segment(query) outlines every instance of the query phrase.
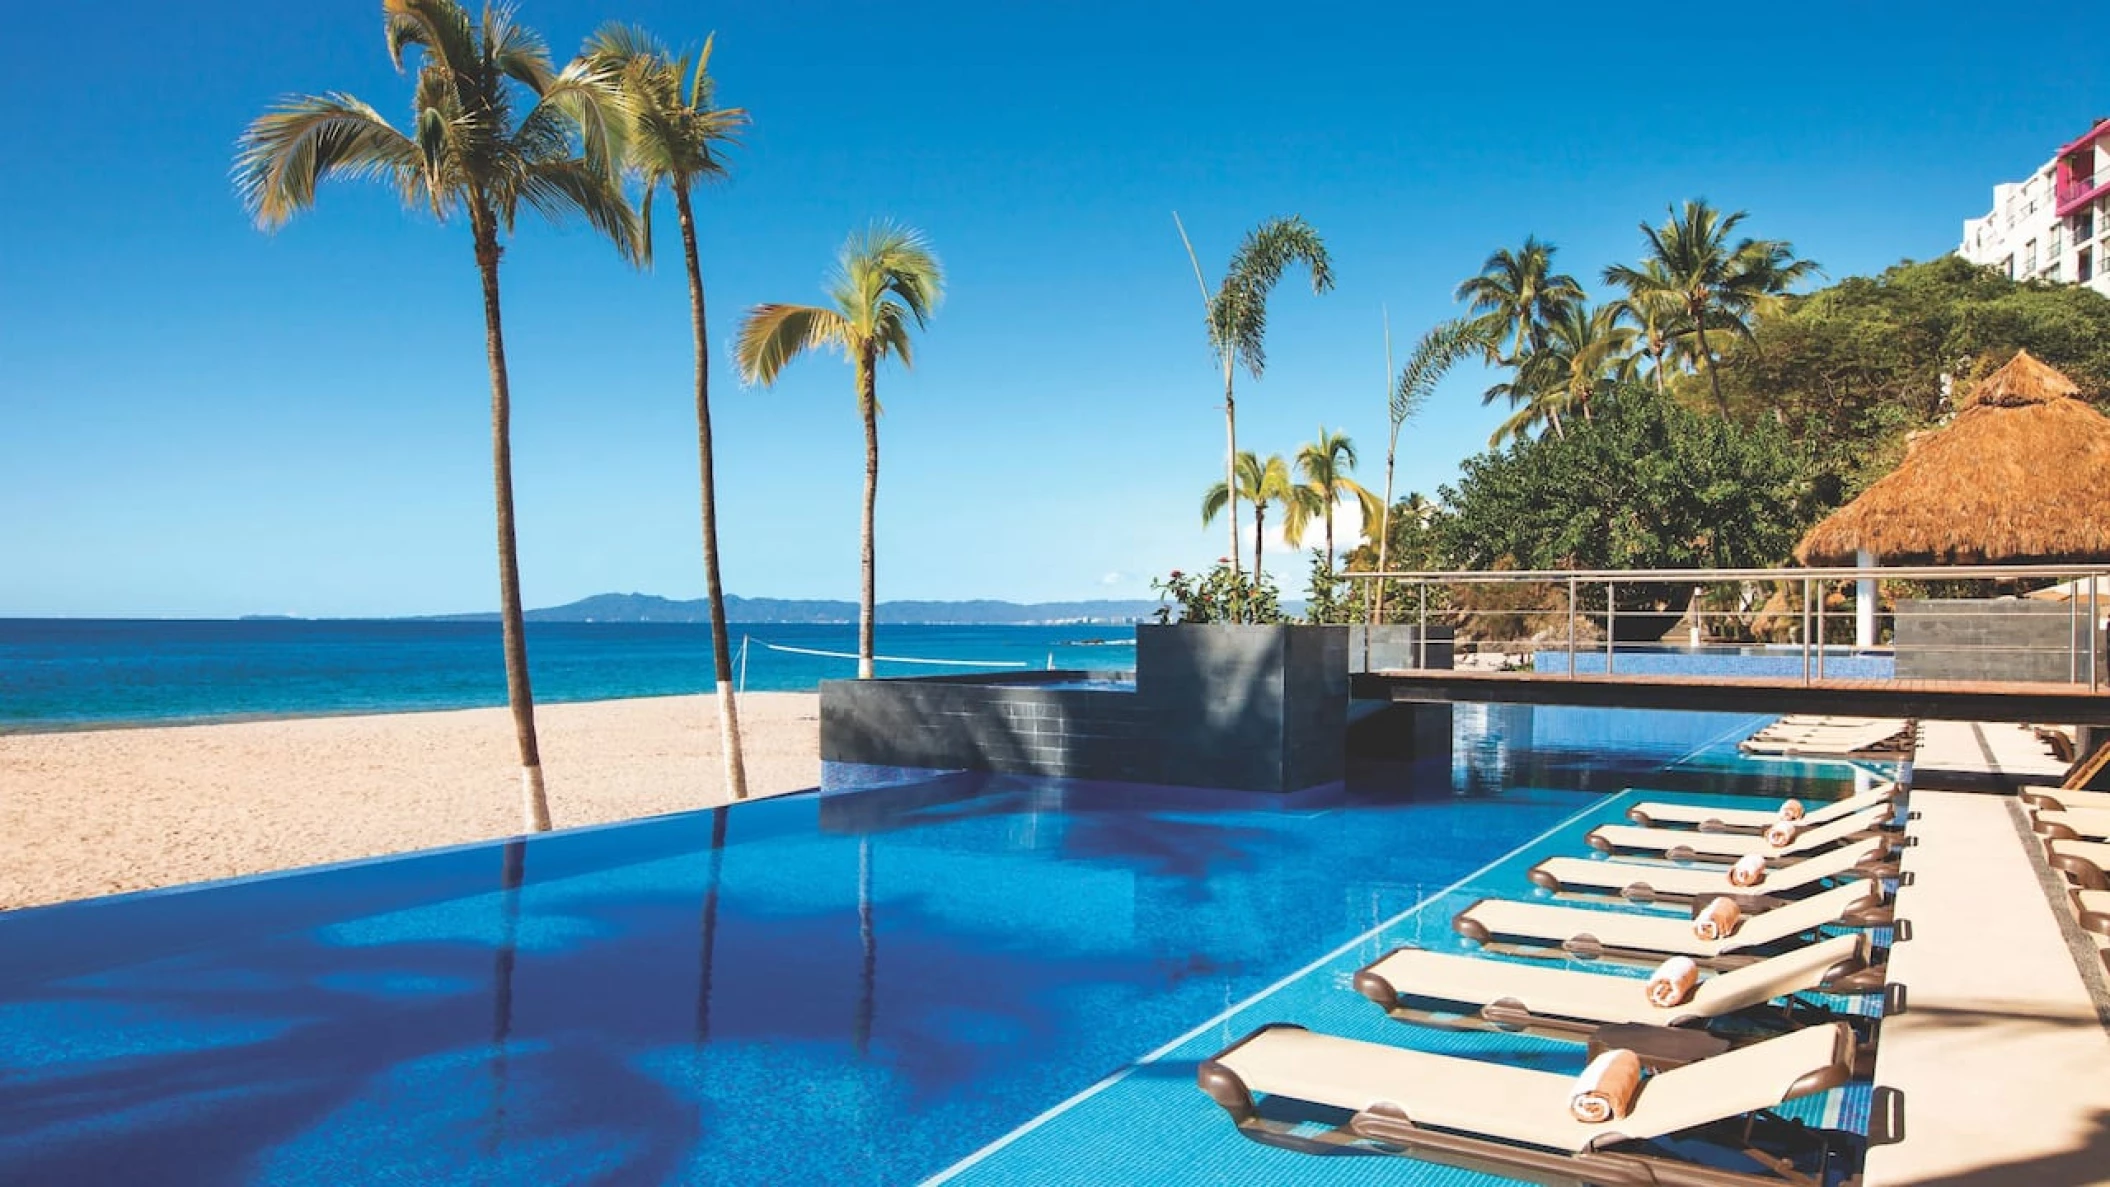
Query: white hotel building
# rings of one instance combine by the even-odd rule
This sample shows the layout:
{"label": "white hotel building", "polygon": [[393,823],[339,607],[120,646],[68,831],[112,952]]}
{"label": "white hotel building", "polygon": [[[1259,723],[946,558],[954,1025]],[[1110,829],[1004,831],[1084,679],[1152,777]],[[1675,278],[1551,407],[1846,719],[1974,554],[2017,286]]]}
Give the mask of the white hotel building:
{"label": "white hotel building", "polygon": [[2110,297],[2110,119],[2099,119],[2088,132],[2058,150],[2051,160],[2024,181],[1995,186],[1992,212],[1966,222],[1960,255],[1974,263],[1995,267],[2014,280],[2039,279],[2056,283],[2080,283]]}

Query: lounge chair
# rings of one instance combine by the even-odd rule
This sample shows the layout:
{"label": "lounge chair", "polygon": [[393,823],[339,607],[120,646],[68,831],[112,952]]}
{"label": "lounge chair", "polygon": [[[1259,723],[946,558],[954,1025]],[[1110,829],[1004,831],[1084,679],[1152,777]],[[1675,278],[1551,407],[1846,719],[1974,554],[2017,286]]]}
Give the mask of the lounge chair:
{"label": "lounge chair", "polygon": [[[1702,1023],[1809,990],[1843,993],[1881,990],[1885,969],[1870,965],[1865,934],[1837,936],[1701,980],[1686,1003],[1662,1008],[1647,1000],[1644,978],[1406,948],[1398,949],[1355,974],[1354,988],[1398,1020],[1449,1027],[1490,1028],[1583,1039],[1603,1024],[1628,1023],[1674,1026]],[[1778,1020],[1791,1024],[1803,1019],[1792,1004],[1782,1010]]]}
{"label": "lounge chair", "polygon": [[1772,847],[1762,835],[1701,832],[1689,829],[1669,829],[1610,824],[1596,827],[1584,838],[1594,848],[1607,853],[1630,850],[1659,853],[1673,860],[1730,861],[1751,854],[1765,856],[1772,865],[1781,859],[1794,858],[1820,852],[1844,842],[1866,839],[1886,832],[1894,810],[1885,803],[1817,827],[1804,829],[1785,847]]}
{"label": "lounge chair", "polygon": [[2110,937],[2110,891],[2094,890],[2078,890],[2073,893],[2073,901],[2076,917],[2082,929],[2097,936]]}
{"label": "lounge chair", "polygon": [[2069,880],[2082,889],[2099,891],[2110,890],[2110,843],[2078,840],[2046,839],[2045,844],[2048,865],[2053,869],[2065,874]]}
{"label": "lounge chair", "polygon": [[[1822,1133],[1776,1118],[1769,1110],[1786,1101],[1836,1087],[1851,1079],[1854,1041],[1848,1026],[1836,1023],[1793,1032],[1659,1073],[1645,1080],[1626,1116],[1595,1126],[1575,1120],[1568,1107],[1574,1076],[1318,1034],[1282,1023],[1263,1027],[1200,1065],[1197,1083],[1228,1113],[1243,1135],[1263,1144],[1314,1153],[1337,1153],[1361,1139],[1417,1159],[1536,1182],[1715,1187],[1824,1181],[1832,1154]],[[1672,1135],[1750,1157],[1764,1172],[1739,1172],[1669,1156],[1652,1142]],[[1264,1116],[1260,1105],[1276,1099],[1350,1112],[1349,1119],[1316,1137],[1295,1121]],[[1793,1157],[1818,1160],[1816,1181],[1795,1172]]]}
{"label": "lounge chair", "polygon": [[[1769,809],[1739,809],[1650,801],[1628,808],[1627,817],[1640,827],[1666,827],[1688,826],[1709,832],[1761,832],[1779,819],[1777,805]],[[1894,803],[1903,793],[1896,782],[1887,782],[1846,798],[1812,807],[1800,820],[1804,827],[1813,828],[1876,806]]]}
{"label": "lounge chair", "polygon": [[1827,926],[1878,927],[1893,922],[1892,909],[1883,903],[1881,884],[1863,880],[1843,884],[1802,900],[1743,917],[1729,935],[1713,940],[1699,939],[1689,918],[1666,914],[1590,909],[1565,905],[1494,899],[1479,900],[1453,918],[1453,928],[1458,934],[1498,952],[1538,956],[1565,954],[1581,959],[1603,958],[1651,964],[1676,953],[1692,957],[1705,967],[1726,968],[1750,963],[1769,947],[1810,935]]}
{"label": "lounge chair", "polygon": [[2019,796],[2025,805],[2035,808],[2057,810],[2110,810],[2110,791],[2093,791],[2048,787],[2025,787]]}
{"label": "lounge chair", "polygon": [[2090,808],[2055,809],[2031,809],[2030,816],[2033,830],[2039,835],[2057,839],[2102,841],[2110,838],[2110,809]]}
{"label": "lounge chair", "polygon": [[1718,864],[1680,865],[1565,857],[1546,858],[1527,873],[1533,883],[1557,895],[1600,891],[1637,903],[1665,902],[1680,903],[1721,895],[1791,898],[1831,880],[1895,877],[1895,865],[1887,864],[1891,849],[1890,840],[1878,837],[1858,844],[1847,845],[1769,870],[1761,883],[1752,887],[1736,887],[1729,881],[1728,868]]}

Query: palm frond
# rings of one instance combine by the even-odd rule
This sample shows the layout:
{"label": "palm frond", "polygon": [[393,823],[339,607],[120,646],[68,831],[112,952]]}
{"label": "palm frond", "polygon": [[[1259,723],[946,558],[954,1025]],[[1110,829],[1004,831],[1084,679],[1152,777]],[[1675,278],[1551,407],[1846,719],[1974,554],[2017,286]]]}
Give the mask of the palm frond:
{"label": "palm frond", "polygon": [[383,0],[382,7],[387,48],[392,62],[400,72],[404,67],[404,50],[413,47],[420,47],[452,73],[464,74],[473,70],[479,59],[473,22],[467,10],[456,0]]}
{"label": "palm frond", "polygon": [[552,221],[559,221],[575,212],[614,243],[621,258],[634,263],[650,262],[637,212],[630,206],[614,176],[574,157],[561,160],[537,163],[528,168],[521,179],[519,197]]}
{"label": "palm frond", "polygon": [[772,386],[787,363],[800,354],[811,349],[830,348],[847,353],[853,348],[850,322],[838,311],[811,306],[783,304],[765,304],[752,307],[743,321],[736,345],[736,362],[745,384]]}
{"label": "palm frond", "polygon": [[1483,350],[1496,327],[1484,318],[1464,318],[1443,322],[1425,332],[1418,341],[1394,384],[1389,401],[1390,422],[1394,434],[1426,405],[1444,374],[1470,354]]}
{"label": "palm frond", "polygon": [[1330,256],[1320,235],[1300,216],[1270,219],[1249,232],[1232,258],[1221,286],[1209,305],[1209,326],[1212,344],[1239,359],[1256,379],[1262,377],[1266,363],[1264,350],[1268,297],[1290,267],[1300,264],[1308,271],[1315,296],[1329,291],[1334,285]]}
{"label": "palm frond", "polygon": [[[269,230],[284,224],[293,214],[313,206],[317,182],[331,177],[378,177],[393,181],[408,200],[416,196],[427,173],[421,147],[387,122],[372,107],[349,95],[334,94],[289,98],[253,122],[240,138],[233,177],[243,204],[259,225]],[[437,209],[444,199],[436,190],[431,196]]]}
{"label": "palm frond", "polygon": [[546,44],[538,34],[518,21],[515,11],[510,5],[490,5],[485,8],[482,32],[486,58],[497,72],[524,85],[537,95],[545,94],[558,76],[552,64]]}

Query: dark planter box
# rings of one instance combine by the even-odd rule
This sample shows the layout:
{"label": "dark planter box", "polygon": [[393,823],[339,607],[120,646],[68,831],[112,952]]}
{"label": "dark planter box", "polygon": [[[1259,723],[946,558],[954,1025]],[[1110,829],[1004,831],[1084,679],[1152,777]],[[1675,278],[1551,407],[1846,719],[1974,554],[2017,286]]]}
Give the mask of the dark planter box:
{"label": "dark planter box", "polygon": [[1293,790],[1340,779],[1343,769],[1348,696],[1348,629],[1336,626],[1263,626],[1208,624],[1141,625],[1137,629],[1137,695],[1153,708],[1167,758],[1168,782],[1258,790]]}

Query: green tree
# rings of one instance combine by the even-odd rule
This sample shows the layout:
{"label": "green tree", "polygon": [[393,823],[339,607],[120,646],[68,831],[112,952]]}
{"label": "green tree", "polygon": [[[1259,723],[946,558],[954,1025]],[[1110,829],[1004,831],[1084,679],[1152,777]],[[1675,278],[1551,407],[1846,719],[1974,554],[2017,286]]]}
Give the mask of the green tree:
{"label": "green tree", "polygon": [[718,544],[705,291],[701,271],[692,194],[695,188],[726,176],[723,152],[748,119],[744,109],[718,107],[709,68],[713,39],[707,38],[696,58],[678,57],[643,30],[611,23],[597,32],[587,43],[584,60],[615,75],[631,116],[624,144],[626,165],[643,185],[641,224],[649,255],[653,198],[663,186],[674,196],[689,294],[700,484],[701,532],[726,791],[735,800],[747,795]]}
{"label": "green tree", "polygon": [[1821,501],[1828,506],[1851,497],[1897,464],[1910,433],[1939,424],[1974,382],[2023,348],[2069,375],[2102,406],[2110,396],[2110,299],[2081,286],[2021,283],[1952,255],[1920,263],[1901,263],[1874,277],[1850,277],[1785,303],[1754,321],[1752,341],[1736,343],[1724,354],[1723,386],[1734,405],[1766,408],[1793,435],[1808,443],[1818,460]]}
{"label": "green tree", "polygon": [[1323,517],[1326,573],[1334,574],[1336,554],[1334,528],[1335,509],[1342,500],[1352,498],[1358,502],[1366,532],[1375,532],[1383,509],[1378,497],[1348,475],[1358,463],[1353,441],[1345,433],[1331,432],[1321,425],[1316,439],[1300,447],[1294,465],[1306,495],[1287,500],[1284,533],[1291,540],[1300,542],[1314,512]]}
{"label": "green tree", "polygon": [[[1477,319],[1458,319],[1438,324],[1423,334],[1395,379],[1390,376],[1392,362],[1388,321],[1386,331],[1389,427],[1384,490],[1376,535],[1377,545],[1374,563],[1376,571],[1388,571],[1388,542],[1393,538],[1393,490],[1399,439],[1403,427],[1424,408],[1444,374],[1472,353],[1486,350],[1487,328]],[[1384,598],[1382,592],[1369,598],[1368,612],[1373,625],[1384,619]]]}
{"label": "green tree", "polygon": [[[1316,511],[1314,494],[1292,482],[1288,465],[1279,454],[1270,455],[1264,462],[1250,450],[1238,452],[1234,465],[1235,488],[1220,481],[1207,489],[1202,500],[1202,523],[1207,527],[1224,510],[1239,501],[1250,503],[1254,512],[1254,574],[1256,579],[1263,574],[1262,553],[1267,509],[1274,505],[1299,508],[1293,513],[1304,517],[1305,523]],[[1239,573],[1234,565],[1233,576]]]}
{"label": "green tree", "polygon": [[393,185],[408,204],[426,207],[437,218],[466,217],[481,281],[489,372],[503,651],[522,774],[524,815],[529,828],[546,831],[550,818],[534,721],[519,583],[510,453],[510,395],[501,316],[499,262],[522,204],[553,218],[575,212],[612,239],[625,258],[636,260],[644,250],[638,220],[621,193],[615,157],[621,115],[604,70],[577,62],[557,71],[540,39],[501,8],[486,8],[480,24],[455,0],[383,0],[386,49],[400,72],[409,50],[420,52],[410,133],[400,132],[366,103],[342,93],[287,98],[251,123],[240,138],[234,176],[243,204],[261,228],[275,229],[314,204],[318,182],[338,178],[375,178]]}
{"label": "green tree", "polygon": [[1525,357],[1513,380],[1490,389],[1488,398],[1506,394],[1518,408],[1494,433],[1490,446],[1509,438],[1521,438],[1540,424],[1550,424],[1558,434],[1564,431],[1564,418],[1577,413],[1589,420],[1593,399],[1623,373],[1635,331],[1619,324],[1623,314],[1617,305],[1590,306],[1578,301],[1563,306],[1548,327],[1542,345]]}
{"label": "green tree", "polygon": [[912,366],[910,327],[924,328],[943,296],[943,269],[921,233],[883,221],[846,241],[827,291],[833,307],[765,303],[752,308],[743,323],[736,354],[745,382],[771,386],[789,361],[809,349],[834,349],[850,360],[865,437],[866,459],[862,506],[859,678],[873,676],[875,596],[876,592],[874,530],[879,463],[876,376],[881,361],[897,358],[905,369]]}
{"label": "green tree", "polygon": [[1627,290],[1630,299],[1646,294],[1675,300],[1695,338],[1695,353],[1707,373],[1716,407],[1725,418],[1730,414],[1707,333],[1710,328],[1746,338],[1751,334],[1750,316],[1771,306],[1789,287],[1816,272],[1815,262],[1794,258],[1792,246],[1784,241],[1745,238],[1732,242],[1730,236],[1747,215],[1742,211],[1723,215],[1702,199],[1687,201],[1681,210],[1673,209],[1662,227],[1639,226],[1649,247],[1640,268],[1615,264],[1604,271],[1604,279]]}
{"label": "green tree", "polygon": [[[1447,564],[1468,569],[1641,569],[1772,566],[1783,562],[1815,512],[1808,481],[1807,455],[1782,428],[1766,420],[1748,425],[1696,413],[1642,385],[1629,383],[1590,420],[1572,422],[1565,436],[1547,435],[1464,460],[1456,486],[1442,489],[1441,545]],[[1663,610],[1690,590],[1622,586],[1622,609]]]}
{"label": "green tree", "polygon": [[[1574,277],[1551,270],[1556,247],[1528,235],[1519,250],[1499,249],[1487,257],[1480,273],[1460,283],[1454,296],[1481,318],[1484,347],[1489,361],[1515,367],[1544,344],[1546,329],[1567,306],[1582,301],[1585,295]],[[1511,340],[1510,353],[1504,357],[1498,343],[1505,337]]]}
{"label": "green tree", "polygon": [[[1233,256],[1218,288],[1212,294],[1185,229],[1175,212],[1174,218],[1202,292],[1209,343],[1223,369],[1227,442],[1226,484],[1236,484],[1237,447],[1234,388],[1235,371],[1241,364],[1256,381],[1264,375],[1268,299],[1276,285],[1291,267],[1301,263],[1309,273],[1315,296],[1334,287],[1330,257],[1320,235],[1301,217],[1274,218],[1249,232]],[[1230,562],[1235,574],[1239,565],[1238,515],[1235,501],[1229,507]],[[1260,564],[1256,551],[1255,568]]]}

